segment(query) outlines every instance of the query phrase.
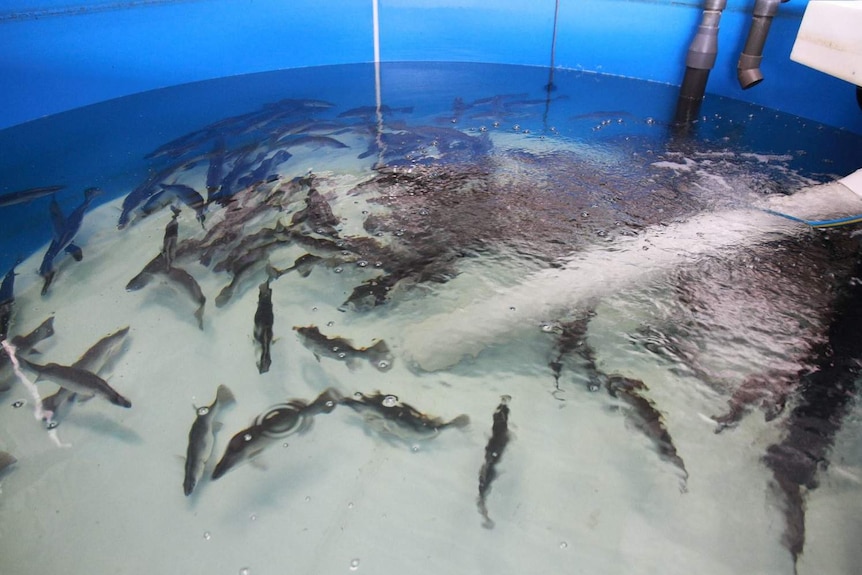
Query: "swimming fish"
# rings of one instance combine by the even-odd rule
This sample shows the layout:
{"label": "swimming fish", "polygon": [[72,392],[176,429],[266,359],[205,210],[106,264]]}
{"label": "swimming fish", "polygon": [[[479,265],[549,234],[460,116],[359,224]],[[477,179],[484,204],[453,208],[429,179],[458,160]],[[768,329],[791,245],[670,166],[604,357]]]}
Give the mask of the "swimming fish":
{"label": "swimming fish", "polygon": [[486,503],[486,499],[492,483],[497,476],[496,466],[500,459],[510,439],[508,428],[508,422],[510,411],[508,404],[511,399],[510,395],[503,395],[500,402],[493,415],[492,435],[486,446],[484,462],[479,473],[479,480],[477,506],[484,519],[483,527],[493,528],[494,523],[489,516]]}
{"label": "swimming fish", "polygon": [[291,271],[296,270],[299,275],[306,278],[311,272],[314,266],[324,259],[320,257],[309,253],[303,255],[296,259],[292,265],[283,269],[278,269],[271,265],[267,266],[267,274],[270,279],[274,280]]}
{"label": "swimming fish", "polygon": [[260,284],[259,289],[259,293],[258,304],[254,318],[254,338],[260,347],[260,360],[256,363],[261,374],[265,373],[269,370],[271,363],[271,345],[273,338],[273,328],[274,318],[272,301],[271,300],[272,292],[268,280]]}
{"label": "swimming fish", "polygon": [[647,387],[642,381],[614,374],[608,376],[603,374],[607,391],[610,395],[623,401],[631,407],[626,413],[626,420],[650,439],[656,447],[660,458],[676,466],[682,472],[681,491],[687,491],[686,484],[688,474],[684,462],[677,451],[670,434],[664,424],[661,413],[656,409],[653,402],[640,394],[644,391],[648,391]]}
{"label": "swimming fish", "polygon": [[[102,338],[88,349],[71,367],[80,370],[85,370],[103,378],[109,373],[115,361],[125,348],[126,337],[129,332],[129,327],[127,326]],[[49,429],[55,428],[66,415],[77,397],[77,393],[61,386],[57,392],[42,399],[43,420],[47,423]]]}
{"label": "swimming fish", "polygon": [[185,495],[189,497],[203,475],[205,467],[211,456],[214,448],[215,438],[216,417],[221,410],[235,403],[235,399],[229,388],[223,384],[218,386],[215,399],[209,406],[196,407],[196,417],[189,432],[189,439],[186,458],[183,486]]}
{"label": "swimming fish", "polygon": [[589,391],[598,391],[601,387],[595,376],[597,370],[594,351],[587,341],[586,336],[590,321],[595,315],[594,311],[590,310],[573,320],[556,325],[548,325],[548,331],[557,331],[559,335],[556,345],[556,356],[548,363],[554,375],[556,388],[553,394],[556,399],[560,399],[556,394],[562,391],[560,387],[560,379],[563,369],[572,359],[572,355],[576,356],[589,375],[587,386]]}
{"label": "swimming fish", "polygon": [[70,366],[65,366],[54,363],[42,365],[35,364],[23,358],[19,358],[23,364],[39,374],[39,379],[43,378],[54,382],[70,391],[78,394],[83,397],[87,397],[96,395],[104,398],[112,403],[121,407],[128,408],[132,406],[131,402],[114,389],[103,379],[90,371]]}
{"label": "swimming fish", "polygon": [[51,213],[54,229],[54,236],[43,258],[39,271],[44,280],[43,287],[41,293],[44,297],[54,278],[56,271],[53,266],[54,259],[63,251],[70,253],[76,261],[80,261],[82,254],[80,248],[73,243],[74,239],[80,228],[85,213],[91,202],[101,192],[96,188],[89,188],[84,191],[85,199],[67,218],[62,215],[56,202],[52,202]]}
{"label": "swimming fish", "polygon": [[366,395],[360,392],[355,393],[353,398],[345,398],[342,403],[362,414],[366,422],[378,431],[406,440],[420,440],[433,438],[442,430],[448,427],[465,428],[470,422],[469,416],[463,414],[449,421],[436,417],[428,416],[410,405],[399,401],[398,397],[390,394],[384,394],[378,391],[372,395]]}
{"label": "swimming fish", "polygon": [[341,222],[334,214],[331,207],[327,201],[315,188],[311,188],[307,194],[305,208],[295,213],[291,221],[291,226],[297,226],[303,222],[309,227],[310,231],[323,235],[335,236],[339,235],[335,227]]}
{"label": "swimming fish", "polygon": [[[16,349],[16,355],[20,355],[29,352],[36,353],[34,346],[38,343],[54,334],[53,323],[54,317],[52,316],[43,322],[29,334],[22,336],[16,336],[11,339],[11,343]],[[14,380],[14,371],[11,361],[4,348],[0,348],[0,392],[9,390]]]}
{"label": "swimming fish", "polygon": [[14,279],[16,275],[15,269],[21,260],[19,259],[6,274],[0,286],[0,342],[8,337],[8,330],[11,319],[14,300]]}
{"label": "swimming fish", "polygon": [[55,186],[36,187],[14,192],[8,194],[0,195],[0,207],[4,207],[27,202],[49,195],[66,187],[62,185],[53,185]]}
{"label": "swimming fish", "polygon": [[321,333],[315,325],[293,328],[298,334],[303,345],[312,351],[318,360],[322,356],[343,361],[353,370],[360,359],[366,359],[380,371],[385,372],[392,367],[393,360],[387,344],[382,340],[367,348],[356,348],[349,340],[338,337],[328,337]]}
{"label": "swimming fish", "polygon": [[199,329],[203,330],[203,316],[206,303],[206,298],[202,292],[200,286],[193,276],[183,269],[176,267],[171,267],[165,275],[175,284],[181,288],[197,306],[193,316],[197,319]]}
{"label": "swimming fish", "polygon": [[217,480],[230,470],[243,463],[250,461],[256,457],[270,445],[293,433],[304,433],[310,428],[313,416],[322,413],[329,413],[334,410],[341,398],[335,390],[330,388],[323,392],[311,404],[301,400],[292,400],[269,410],[257,418],[251,426],[235,434],[229,442],[225,452],[213,471],[212,479]]}
{"label": "swimming fish", "polygon": [[195,190],[189,186],[180,184],[169,184],[159,183],[160,187],[166,192],[174,195],[189,208],[196,212],[196,218],[200,223],[204,228],[206,203],[202,196]]}

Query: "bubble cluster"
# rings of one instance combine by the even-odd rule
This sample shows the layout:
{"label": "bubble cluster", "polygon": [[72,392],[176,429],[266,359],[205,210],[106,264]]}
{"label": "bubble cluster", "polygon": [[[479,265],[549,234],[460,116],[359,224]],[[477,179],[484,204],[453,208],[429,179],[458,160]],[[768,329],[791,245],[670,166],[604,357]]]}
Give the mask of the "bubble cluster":
{"label": "bubble cluster", "polygon": [[386,407],[392,407],[396,405],[398,401],[398,400],[397,396],[392,395],[388,395],[382,400],[382,404]]}
{"label": "bubble cluster", "polygon": [[359,562],[360,563],[358,558],[351,560],[350,565],[350,571],[354,571],[358,570],[359,566]]}

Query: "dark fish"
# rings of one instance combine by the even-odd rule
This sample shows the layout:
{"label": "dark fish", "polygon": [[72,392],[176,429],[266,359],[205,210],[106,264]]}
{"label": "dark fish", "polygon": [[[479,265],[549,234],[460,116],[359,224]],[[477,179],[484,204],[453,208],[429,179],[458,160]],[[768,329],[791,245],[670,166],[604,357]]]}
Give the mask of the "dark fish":
{"label": "dark fish", "polygon": [[492,528],[494,523],[489,516],[486,504],[486,500],[492,483],[497,476],[496,467],[510,439],[508,428],[509,410],[508,404],[511,399],[509,395],[502,395],[500,403],[494,412],[491,438],[486,446],[484,462],[479,473],[479,483],[477,504],[479,511],[484,519],[483,527]]}
{"label": "dark fish", "polygon": [[854,271],[848,275],[850,279],[836,298],[825,344],[816,348],[811,359],[812,370],[802,375],[794,401],[795,406],[782,424],[786,431],[781,441],[769,447],[763,459],[773,476],[772,490],[781,499],[785,517],[783,543],[793,556],[794,568],[805,546],[805,495],[819,486],[818,473],[828,468],[830,454],[836,437],[859,395],[858,383],[862,364],[862,287],[856,279],[862,274],[862,260],[857,260]]}
{"label": "dark fish", "polygon": [[105,398],[113,404],[126,408],[131,408],[131,402],[116,391],[104,379],[89,371],[69,366],[65,366],[54,363],[42,365],[35,364],[22,358],[22,363],[39,374],[39,378],[47,379],[83,397],[88,397],[96,395]]}
{"label": "dark fish", "polygon": [[5,340],[8,335],[8,331],[11,320],[14,302],[14,279],[16,275],[15,269],[21,260],[19,259],[6,274],[0,286],[0,341]]}
{"label": "dark fish", "polygon": [[179,225],[177,219],[181,212],[180,209],[172,206],[172,210],[173,214],[171,219],[166,226],[161,254],[164,260],[164,264],[166,269],[173,267],[174,262],[176,258],[178,235]]}
{"label": "dark fish", "polygon": [[52,209],[52,217],[55,227],[55,235],[43,259],[39,272],[44,279],[44,283],[41,293],[45,295],[54,278],[55,272],[53,265],[54,260],[61,251],[69,251],[77,261],[81,259],[80,249],[72,243],[80,228],[85,213],[94,197],[101,192],[96,188],[88,188],[85,192],[85,199],[68,217],[64,219],[61,226],[58,220],[56,211]]}
{"label": "dark fish", "polygon": [[294,433],[304,433],[310,428],[313,416],[322,413],[330,413],[341,399],[339,394],[334,389],[327,389],[310,404],[301,400],[292,400],[274,407],[258,417],[251,426],[234,435],[229,442],[225,452],[213,471],[212,479],[216,480],[235,467],[253,459],[269,446]]}
{"label": "dark fish", "polygon": [[[128,326],[102,338],[87,350],[71,367],[76,369],[88,371],[100,377],[106,377],[112,368],[114,363],[124,349],[125,341],[129,331]],[[56,393],[42,399],[43,420],[47,423],[49,429],[56,427],[68,412],[76,398],[77,394],[64,387],[60,387]]]}
{"label": "dark fish", "polygon": [[54,185],[56,186],[36,187],[6,194],[0,196],[0,207],[4,207],[27,202],[49,195],[66,187],[62,185]]}
{"label": "dark fish", "polygon": [[353,369],[360,359],[366,359],[380,371],[386,371],[391,368],[393,360],[388,347],[382,339],[368,348],[357,348],[348,340],[338,337],[331,338],[322,334],[317,327],[313,326],[292,328],[298,333],[303,344],[312,351],[318,360],[322,356],[346,362],[349,368]]}
{"label": "dark fish", "polygon": [[223,138],[219,138],[216,142],[212,150],[208,155],[208,167],[206,177],[207,201],[209,203],[211,198],[217,194],[220,188],[223,175],[226,150],[225,142]]}
{"label": "dark fish", "polygon": [[200,223],[204,227],[206,203],[203,197],[195,190],[189,186],[180,184],[167,184],[161,183],[160,186],[164,191],[174,195],[184,204],[195,212],[196,218]]}
{"label": "dark fish", "polygon": [[295,270],[301,277],[307,277],[311,272],[314,266],[324,260],[321,257],[310,254],[305,254],[295,260],[291,266],[283,269],[278,269],[271,265],[267,266],[267,274],[270,279],[275,280],[287,273]]}
{"label": "dark fish", "polygon": [[216,417],[221,410],[235,403],[235,399],[229,388],[224,385],[218,385],[215,401],[208,406],[196,407],[196,418],[189,432],[183,486],[185,495],[189,497],[203,475],[205,467],[213,452],[215,440]]}
{"label": "dark fish", "polygon": [[215,305],[220,308],[228,304],[239,286],[245,285],[244,279],[255,275],[260,271],[267,268],[268,264],[266,257],[270,249],[279,243],[277,242],[272,242],[266,245],[255,248],[244,255],[243,257],[232,264],[232,269],[233,276],[230,283],[221,289],[215,300]]}
{"label": "dark fish", "polygon": [[649,389],[642,381],[613,374],[605,377],[605,386],[610,395],[625,402],[632,409],[626,410],[626,419],[653,442],[661,459],[675,465],[682,473],[681,489],[685,492],[688,473],[682,459],[678,454],[670,434],[664,424],[661,413],[656,409],[654,403],[641,394]]}
{"label": "dark fish", "polygon": [[0,451],[0,476],[9,468],[17,462],[16,458],[10,454],[4,451]]}
{"label": "dark fish", "polygon": [[265,373],[269,370],[271,363],[271,345],[273,338],[273,326],[274,320],[273,307],[271,299],[272,292],[268,280],[259,286],[259,293],[258,304],[254,318],[254,338],[260,347],[260,360],[256,363],[261,374]]}
{"label": "dark fish", "polygon": [[[28,334],[23,336],[16,336],[11,339],[11,343],[16,349],[16,355],[28,353],[36,353],[34,346],[38,343],[54,334],[53,323],[54,317],[52,316],[41,323],[38,327]],[[14,377],[14,372],[11,361],[5,350],[6,349],[0,348],[0,391],[6,391],[11,388]]]}
{"label": "dark fish", "polygon": [[160,187],[159,184],[174,174],[178,169],[176,165],[170,165],[159,171],[151,173],[145,181],[126,196],[123,201],[121,214],[118,221],[117,229],[123,229],[130,223],[132,216],[141,205],[144,204],[155,195],[163,191]]}
{"label": "dark fish", "polygon": [[336,227],[341,221],[335,216],[329,204],[326,200],[315,188],[311,188],[308,192],[306,199],[306,207],[295,213],[291,221],[291,226],[295,226],[304,223],[313,231],[319,234],[333,236],[337,235]]}
{"label": "dark fish", "polygon": [[355,393],[353,398],[345,398],[342,403],[362,414],[366,422],[377,431],[400,438],[406,441],[430,439],[434,437],[442,430],[448,427],[463,428],[470,423],[469,416],[463,414],[449,421],[436,417],[428,416],[410,405],[399,401],[397,396],[382,393],[378,391],[373,395],[366,395],[359,392]]}
{"label": "dark fish", "polygon": [[186,293],[197,306],[194,316],[198,322],[198,326],[202,331],[203,327],[203,317],[206,299],[198,283],[193,276],[183,269],[176,267],[172,267],[164,274],[185,293]]}
{"label": "dark fish", "polygon": [[126,291],[136,291],[141,289],[150,283],[157,273],[165,273],[168,268],[166,264],[164,253],[160,253],[151,260],[146,265],[138,274],[129,281],[125,287]]}
{"label": "dark fish", "polygon": [[290,153],[285,150],[279,150],[268,158],[261,159],[257,167],[237,180],[237,185],[241,188],[245,188],[277,177],[275,170],[277,166],[287,161],[292,157]]}
{"label": "dark fish", "polygon": [[556,395],[563,390],[560,387],[560,379],[564,367],[571,361],[573,354],[589,375],[587,386],[588,390],[594,392],[599,390],[601,386],[596,376],[597,370],[594,351],[587,341],[586,336],[590,321],[595,315],[595,311],[589,310],[584,314],[571,321],[555,325],[549,325],[547,330],[559,333],[556,345],[556,354],[549,364],[555,379],[555,385],[554,398],[562,399]]}

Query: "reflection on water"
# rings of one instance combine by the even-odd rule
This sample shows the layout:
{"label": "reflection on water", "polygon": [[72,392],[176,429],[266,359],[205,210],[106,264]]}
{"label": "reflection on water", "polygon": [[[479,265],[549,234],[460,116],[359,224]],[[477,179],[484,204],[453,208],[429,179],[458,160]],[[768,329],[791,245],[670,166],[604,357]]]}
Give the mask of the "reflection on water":
{"label": "reflection on water", "polygon": [[[860,138],[728,101],[706,101],[704,117],[688,137],[674,135],[665,121],[675,95],[669,88],[591,75],[558,75],[552,98],[542,92],[542,70],[470,66],[391,65],[385,107],[369,107],[363,89],[368,67],[297,71],[181,87],[104,104],[0,133],[35,146],[36,134],[87,133],[92,117],[112,127],[99,133],[95,153],[49,142],[31,157],[10,155],[9,165],[64,165],[58,170],[25,169],[4,182],[4,280],[0,288],[2,424],[0,439],[0,547],[5,563],[25,571],[37,554],[41,569],[130,572],[225,570],[237,572],[365,570],[390,572],[421,564],[425,571],[558,571],[574,562],[596,572],[848,572],[857,559],[859,480],[856,386],[859,359],[858,237],[850,229],[814,230],[791,224],[759,241],[706,253],[690,242],[675,247],[685,265],[618,288],[593,291],[549,315],[523,314],[529,292],[497,311],[515,318],[510,335],[495,333],[489,318],[467,315],[480,303],[507,299],[532,273],[552,276],[587,253],[602,253],[601,266],[638,266],[652,244],[630,247],[703,213],[718,214],[808,186],[858,167],[840,149]],[[425,350],[422,327],[463,311],[485,341],[429,331]],[[455,360],[425,361],[443,337]],[[580,269],[585,276],[612,277],[612,269]],[[21,376],[34,381],[40,400],[29,396]],[[228,83],[245,97],[225,97]]]}

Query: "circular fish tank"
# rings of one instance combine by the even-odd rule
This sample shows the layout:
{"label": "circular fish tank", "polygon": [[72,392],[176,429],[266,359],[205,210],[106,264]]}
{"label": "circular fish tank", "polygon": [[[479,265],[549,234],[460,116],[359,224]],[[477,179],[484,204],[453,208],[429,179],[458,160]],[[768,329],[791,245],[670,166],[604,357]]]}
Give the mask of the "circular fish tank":
{"label": "circular fish tank", "polygon": [[[157,85],[145,74],[150,56],[140,55],[130,81],[12,105],[0,135],[0,552],[4,572],[134,573],[197,572],[241,573],[560,572],[576,568],[597,573],[853,573],[859,560],[862,407],[858,406],[862,334],[861,199],[838,180],[860,168],[862,130],[842,91],[832,112],[733,94],[718,70],[690,122],[675,117],[680,85],[649,63],[642,78],[627,77],[618,47],[593,57],[609,66],[572,66],[577,14],[616,24],[636,40],[638,17],[679,23],[677,79],[702,8],[633,2],[615,19],[588,1],[585,13],[422,2],[352,3],[295,15],[297,62],[257,71],[244,59],[267,51],[231,37],[270,38],[284,10],[264,2],[254,16],[216,1],[124,8],[109,2],[50,2],[0,13],[0,29],[56,31],[55,44],[81,42],[78,33],[99,30],[97,45],[128,23],[115,57],[142,52],[134,40],[177,14],[210,16],[185,38],[162,36],[158,54],[177,56]],[[185,50],[214,29],[228,37],[224,74],[206,72],[219,58],[206,51],[188,68]],[[53,79],[73,83],[111,70],[111,54],[97,60],[63,60]],[[494,52],[514,16],[547,35],[541,48],[526,36],[522,52]],[[357,15],[376,62],[353,51],[349,33],[320,43],[324,31],[349,29],[349,16]],[[775,17],[775,45],[786,45],[801,13]],[[39,86],[40,52],[6,69],[32,68],[20,94]],[[409,57],[433,36],[443,47],[433,57]],[[729,29],[745,34],[742,13],[727,11]],[[484,27],[466,26],[458,15],[482,15]]]}

